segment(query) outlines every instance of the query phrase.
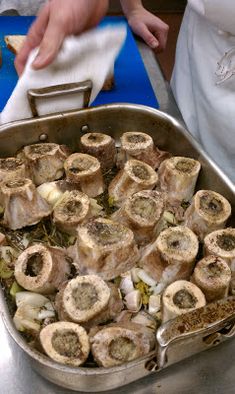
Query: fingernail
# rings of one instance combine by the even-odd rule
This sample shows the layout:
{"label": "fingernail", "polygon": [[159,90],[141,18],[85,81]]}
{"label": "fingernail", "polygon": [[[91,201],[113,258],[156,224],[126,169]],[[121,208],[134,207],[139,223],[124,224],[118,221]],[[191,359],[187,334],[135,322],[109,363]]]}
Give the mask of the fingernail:
{"label": "fingernail", "polygon": [[33,68],[39,68],[43,66],[47,58],[47,56],[44,56],[39,53],[34,60],[32,64]]}
{"label": "fingernail", "polygon": [[150,47],[153,49],[157,48],[159,45],[160,44],[156,41],[154,41],[150,43]]}
{"label": "fingernail", "polygon": [[34,68],[36,68],[40,67],[43,62],[43,58],[39,56],[37,56],[32,64],[33,69]]}

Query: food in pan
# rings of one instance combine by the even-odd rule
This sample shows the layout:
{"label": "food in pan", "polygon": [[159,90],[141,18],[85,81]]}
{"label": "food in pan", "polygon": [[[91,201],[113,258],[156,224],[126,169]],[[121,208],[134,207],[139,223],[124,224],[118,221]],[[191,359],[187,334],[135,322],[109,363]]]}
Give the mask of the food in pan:
{"label": "food in pan", "polygon": [[130,361],[147,354],[155,348],[155,338],[154,331],[142,325],[139,325],[135,323],[118,323],[113,325],[103,328],[94,335],[90,337],[92,355],[99,366],[108,367],[119,365],[125,362]]}
{"label": "food in pan", "polygon": [[[121,140],[121,151],[114,147],[114,140],[109,136],[94,132],[83,136],[79,146],[83,149],[73,153],[66,147],[50,143],[31,145],[17,153],[17,158],[0,158],[0,276],[15,326],[32,346],[40,350],[57,362],[72,366],[112,367],[148,354],[156,345],[156,329],[165,321],[204,305],[211,300],[223,297],[233,290],[234,248],[234,228],[223,229],[231,212],[230,204],[224,197],[210,190],[199,191],[193,196],[200,165],[196,160],[182,157],[169,159],[171,153],[158,151],[148,134],[135,132],[125,133]],[[177,169],[169,170],[168,164],[172,162]],[[216,290],[209,288],[217,280]],[[218,271],[222,274],[217,282]],[[165,157],[158,171],[156,169]]]}
{"label": "food in pan", "polygon": [[194,195],[192,203],[187,209],[185,215],[185,225],[190,228],[199,238],[202,241],[206,235],[213,231],[224,228],[226,224],[227,220],[231,214],[231,206],[229,202],[220,194],[210,190],[200,190]]}
{"label": "food in pan", "polygon": [[138,245],[144,245],[149,243],[157,237],[158,233],[160,233],[162,224],[164,209],[164,197],[162,193],[157,191],[149,190],[145,190],[136,193],[126,199],[121,208],[112,214],[112,219],[119,222],[128,227],[133,231],[136,241]]}
{"label": "food in pan", "polygon": [[188,201],[191,199],[194,193],[196,183],[200,170],[201,166],[199,162],[195,160],[190,158],[180,157],[173,157],[164,161],[161,165],[158,172],[159,174],[159,180],[161,187],[161,189],[167,191],[169,198],[173,200]]}
{"label": "food in pan", "polygon": [[190,282],[183,280],[178,280],[168,286],[165,290],[162,297],[162,303],[163,309],[162,314],[162,321],[165,322],[171,319],[184,313],[189,312],[194,309],[202,307],[206,305],[206,300],[204,295],[202,291],[194,284]]}
{"label": "food in pan", "polygon": [[127,161],[123,169],[119,171],[115,178],[111,182],[108,189],[109,195],[113,199],[114,205],[118,206],[120,207],[126,198],[141,190],[152,190],[156,185],[158,181],[158,176],[156,172],[147,164],[138,160],[132,159]]}
{"label": "food in pan", "polygon": [[166,159],[166,158],[170,156],[169,152],[160,151],[155,145],[153,139],[148,134],[140,132],[125,132],[121,137],[121,148],[119,153],[118,164],[122,167],[127,160],[134,159],[142,161],[150,165],[153,169],[157,169],[162,161]]}
{"label": "food in pan", "polygon": [[43,245],[44,244],[35,244],[23,251],[19,256],[15,263],[15,277],[19,285],[28,290],[43,294],[50,294],[58,290],[60,284],[66,280],[70,272],[70,266],[66,252],[62,249]]}
{"label": "food in pan", "polygon": [[101,167],[102,171],[110,170],[115,165],[116,157],[116,153],[115,140],[110,136],[105,134],[99,133],[87,133],[81,137],[81,148],[82,152],[91,155],[95,157],[99,160]]}
{"label": "food in pan", "polygon": [[215,256],[211,255],[204,258],[197,263],[193,273],[192,280],[203,292],[208,302],[215,301],[224,297],[228,296],[229,285],[231,280],[231,271],[226,262],[222,258]]}
{"label": "food in pan", "polygon": [[235,294],[235,228],[226,228],[212,232],[205,237],[204,242],[204,251],[205,255],[212,255],[217,256],[223,259],[227,263],[231,270],[232,278],[230,283],[231,293]]}
{"label": "food in pan", "polygon": [[40,333],[40,342],[46,354],[50,357],[55,361],[66,365],[75,366],[79,366],[85,362],[88,357],[90,350],[90,345],[88,336],[85,329],[81,326],[77,324],[69,322],[55,322],[43,328]]}
{"label": "food in pan", "polygon": [[6,180],[0,183],[0,202],[3,212],[3,219],[2,224],[7,227],[13,230],[22,229],[20,228],[38,223],[43,218],[51,214],[51,208],[47,202],[41,197],[31,179],[14,177],[10,180]]}
{"label": "food in pan", "polygon": [[139,253],[134,238],[133,232],[128,228],[109,219],[102,218],[98,218],[82,226],[79,226],[77,230],[77,240],[75,246],[75,251],[74,264],[78,271],[83,274],[97,274],[106,280],[114,279],[116,277],[132,268],[137,262],[139,258]]}
{"label": "food in pan", "polygon": [[181,226],[174,226],[176,227],[171,227],[162,231],[155,241],[142,249],[141,253],[140,264],[146,272],[164,287],[168,284],[179,279],[189,279],[192,272],[198,251],[199,245],[196,235],[188,228]]}
{"label": "food in pan", "polygon": [[19,154],[19,157],[25,162],[27,167],[30,174],[30,177],[33,181],[36,186],[40,185],[46,182],[50,182],[59,179],[63,176],[64,172],[64,160],[68,157],[69,153],[69,149],[64,146],[61,146],[57,144],[49,143],[45,143],[43,144],[38,144],[26,146]]}
{"label": "food in pan", "polygon": [[0,159],[0,182],[5,180],[7,179],[11,179],[17,177],[23,178],[28,176],[27,175],[26,164],[21,160],[14,157],[10,157],[8,158],[4,158]]}
{"label": "food in pan", "polygon": [[66,176],[68,182],[80,185],[82,191],[90,197],[95,197],[103,193],[104,189],[103,175],[102,175],[100,162],[94,157],[90,155],[86,154],[78,153],[74,153],[67,158],[64,164]]}

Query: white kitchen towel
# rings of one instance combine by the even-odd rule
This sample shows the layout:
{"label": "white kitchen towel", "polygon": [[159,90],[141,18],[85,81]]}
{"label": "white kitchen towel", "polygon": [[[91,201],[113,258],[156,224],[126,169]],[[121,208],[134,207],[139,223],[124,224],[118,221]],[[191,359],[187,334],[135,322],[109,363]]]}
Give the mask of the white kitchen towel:
{"label": "white kitchen towel", "polygon": [[[86,80],[91,80],[93,85],[90,103],[94,100],[102,88],[106,79],[112,71],[114,66],[114,62],[120,51],[126,36],[126,24],[121,24],[117,26],[112,25],[88,31],[77,37],[73,36],[66,38],[56,59],[51,65],[41,70],[34,70],[31,65],[38,53],[38,48],[33,50],[30,55],[24,71],[4,109],[1,114],[0,121],[1,124],[32,117],[32,115],[27,97],[27,90],[63,84],[67,83],[82,82]],[[42,115],[80,108],[83,106],[83,95],[73,94],[73,95],[41,100],[37,100],[38,115]]]}

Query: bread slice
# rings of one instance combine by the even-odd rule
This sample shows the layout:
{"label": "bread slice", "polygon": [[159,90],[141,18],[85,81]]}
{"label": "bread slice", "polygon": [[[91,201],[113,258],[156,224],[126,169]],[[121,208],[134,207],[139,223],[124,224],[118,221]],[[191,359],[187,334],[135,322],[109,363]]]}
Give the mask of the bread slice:
{"label": "bread slice", "polygon": [[15,54],[17,54],[22,46],[25,40],[26,36],[24,35],[9,35],[4,37],[5,42],[9,50],[10,50]]}

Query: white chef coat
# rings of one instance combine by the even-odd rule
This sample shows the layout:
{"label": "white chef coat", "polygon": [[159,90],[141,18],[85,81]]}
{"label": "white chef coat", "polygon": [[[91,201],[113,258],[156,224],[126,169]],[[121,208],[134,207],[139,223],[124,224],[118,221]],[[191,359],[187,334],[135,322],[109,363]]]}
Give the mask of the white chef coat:
{"label": "white chef coat", "polygon": [[[175,66],[171,83],[173,92],[186,124],[189,130],[209,154],[234,182],[235,178],[235,0],[189,0],[188,1],[179,36],[177,45]],[[218,69],[218,63],[222,66]]]}
{"label": "white chef coat", "polygon": [[39,9],[46,1],[47,0],[0,0],[0,13],[7,12],[5,11],[11,10],[15,10],[21,15],[36,15]]}

